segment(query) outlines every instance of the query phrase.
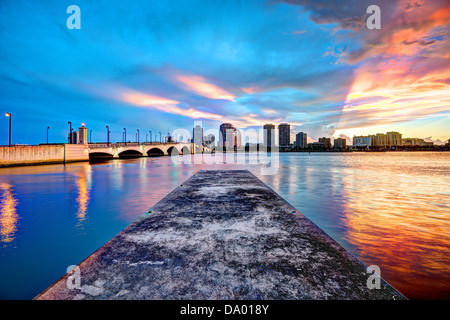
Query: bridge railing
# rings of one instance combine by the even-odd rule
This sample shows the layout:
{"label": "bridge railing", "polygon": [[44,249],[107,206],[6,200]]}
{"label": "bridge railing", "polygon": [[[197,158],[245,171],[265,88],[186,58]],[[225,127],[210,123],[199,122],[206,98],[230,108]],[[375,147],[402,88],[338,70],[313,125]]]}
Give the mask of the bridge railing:
{"label": "bridge railing", "polygon": [[119,142],[115,143],[108,143],[110,144],[104,143],[94,143],[88,144],[89,149],[111,148],[128,147],[135,146],[139,146],[144,145],[142,146],[161,145],[176,145],[180,143],[178,142],[163,143],[157,142],[143,142],[145,143],[129,142],[126,143],[122,142]]}

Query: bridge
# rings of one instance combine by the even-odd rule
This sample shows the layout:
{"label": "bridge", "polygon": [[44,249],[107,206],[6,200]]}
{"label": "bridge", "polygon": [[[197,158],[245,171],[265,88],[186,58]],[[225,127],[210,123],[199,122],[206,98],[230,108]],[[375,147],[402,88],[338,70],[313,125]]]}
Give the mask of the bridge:
{"label": "bridge", "polygon": [[173,155],[179,155],[206,152],[210,152],[209,148],[203,146],[195,145],[191,143],[170,143],[148,142],[143,143],[131,142],[126,143],[125,142],[111,144],[103,143],[88,144],[89,159],[104,159],[123,158],[146,157],[153,157]]}

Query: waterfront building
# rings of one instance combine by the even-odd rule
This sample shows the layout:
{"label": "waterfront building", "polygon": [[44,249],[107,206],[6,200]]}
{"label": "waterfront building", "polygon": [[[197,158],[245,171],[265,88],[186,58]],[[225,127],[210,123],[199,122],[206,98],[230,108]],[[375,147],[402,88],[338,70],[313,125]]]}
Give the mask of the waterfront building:
{"label": "waterfront building", "polygon": [[278,126],[279,136],[279,146],[282,147],[286,147],[290,145],[290,125],[286,123],[283,123]]}
{"label": "waterfront building", "polygon": [[220,126],[219,133],[219,146],[224,147],[228,149],[232,149],[241,148],[242,143],[241,132],[235,128],[232,124],[228,123],[224,123]]}
{"label": "waterfront building", "polygon": [[242,136],[240,130],[236,129],[234,132],[234,144],[237,149],[240,149],[242,146]]}
{"label": "waterfront building", "polygon": [[318,141],[319,143],[323,143],[325,148],[331,148],[331,138],[322,137],[318,139]]}
{"label": "waterfront building", "polygon": [[346,139],[340,138],[336,138],[338,139],[334,139],[334,149],[345,149],[346,147]]}
{"label": "waterfront building", "polygon": [[219,146],[228,148],[232,145],[234,140],[233,137],[233,132],[237,129],[230,123],[224,123],[220,125],[219,132]]}
{"label": "waterfront building", "polygon": [[370,136],[354,136],[353,139],[353,147],[360,148],[370,148],[371,144],[372,137]]}
{"label": "waterfront building", "polygon": [[265,124],[263,127],[263,144],[268,147],[271,147],[275,145],[275,126],[272,124]]}
{"label": "waterfront building", "polygon": [[193,129],[193,136],[192,143],[194,143],[196,145],[202,145],[203,141],[203,129],[200,125],[196,125]]}
{"label": "waterfront building", "polygon": [[302,149],[307,147],[307,133],[301,132],[300,132],[296,134],[296,147],[300,148]]}
{"label": "waterfront building", "polygon": [[401,146],[403,145],[402,138],[402,134],[398,132],[387,132],[386,135],[386,145],[389,146]]}
{"label": "waterfront building", "polygon": [[403,138],[402,141],[403,145],[408,146],[432,146],[435,144],[432,142],[428,142],[422,139],[418,138]]}
{"label": "waterfront building", "polygon": [[372,136],[372,146],[377,147],[382,147],[382,148],[386,147],[386,135],[382,133],[377,133],[377,134]]}
{"label": "waterfront building", "polygon": [[214,146],[215,138],[214,134],[209,134],[206,136],[204,136],[203,140],[206,146]]}
{"label": "waterfront building", "polygon": [[325,144],[321,142],[314,142],[312,143],[308,143],[307,145],[308,149],[315,150],[321,150],[325,149]]}

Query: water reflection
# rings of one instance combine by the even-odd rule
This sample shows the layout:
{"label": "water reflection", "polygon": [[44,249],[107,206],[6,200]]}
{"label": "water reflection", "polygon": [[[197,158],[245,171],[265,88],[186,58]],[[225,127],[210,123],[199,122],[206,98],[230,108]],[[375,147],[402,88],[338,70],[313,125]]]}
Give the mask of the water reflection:
{"label": "water reflection", "polygon": [[[397,174],[394,178],[389,170],[364,170],[364,174],[357,172],[364,169],[353,162],[354,172],[342,180],[345,202],[343,219],[345,227],[342,231],[345,235],[344,239],[354,246],[358,257],[367,264],[374,264],[380,266],[383,277],[399,290],[406,293],[409,298],[432,299],[450,298],[450,220],[448,203],[449,195],[439,190],[448,183],[447,177],[411,176],[407,174]],[[394,165],[393,159],[386,159],[385,166]]]}
{"label": "water reflection", "polygon": [[77,206],[77,220],[78,218],[77,228],[84,229],[84,225],[86,218],[90,196],[90,192],[89,192],[91,181],[91,167],[86,164],[80,170],[76,175],[77,196],[76,200]]}
{"label": "water reflection", "polygon": [[[192,161],[175,163],[169,157],[114,160],[92,164],[84,163],[1,169],[0,200],[0,214],[1,242],[18,244],[13,248],[0,245],[0,297],[32,298],[59,278],[69,265],[79,262],[113,237],[134,220],[200,169],[249,169],[300,211],[367,265],[380,265],[382,276],[409,298],[450,298],[450,185],[450,153],[401,153],[372,154],[366,153],[346,154],[304,153],[280,154],[280,167],[276,175],[263,175],[252,154],[247,157],[246,165],[238,165],[221,154],[215,155],[223,163],[209,164]],[[27,261],[37,256],[41,259],[41,270],[29,272]],[[24,281],[19,287],[18,281]]]}
{"label": "water reflection", "polygon": [[4,244],[14,241],[17,230],[17,225],[19,218],[17,211],[17,207],[18,201],[14,196],[12,190],[12,186],[7,183],[0,183],[0,190],[1,194],[0,203],[0,230],[1,242],[6,243]]}

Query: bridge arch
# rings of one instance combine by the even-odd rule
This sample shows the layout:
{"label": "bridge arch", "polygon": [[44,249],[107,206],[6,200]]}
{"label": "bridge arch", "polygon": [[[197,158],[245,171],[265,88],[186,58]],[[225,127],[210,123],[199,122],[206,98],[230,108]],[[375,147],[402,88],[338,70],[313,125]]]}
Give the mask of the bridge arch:
{"label": "bridge arch", "polygon": [[141,157],[144,155],[139,151],[131,149],[130,149],[122,151],[118,154],[119,158],[134,158]]}
{"label": "bridge arch", "polygon": [[178,155],[180,154],[180,152],[177,147],[173,146],[169,148],[168,147],[167,154],[170,156],[175,155],[173,156]]}
{"label": "bridge arch", "polygon": [[152,148],[147,151],[147,155],[150,157],[155,157],[164,156],[164,151],[157,147],[153,147],[155,148]]}
{"label": "bridge arch", "polygon": [[182,154],[191,154],[191,151],[189,147],[185,146],[181,149]]}
{"label": "bridge arch", "polygon": [[89,160],[100,160],[113,159],[113,154],[107,152],[103,152],[99,151],[100,152],[90,152],[89,155]]}

